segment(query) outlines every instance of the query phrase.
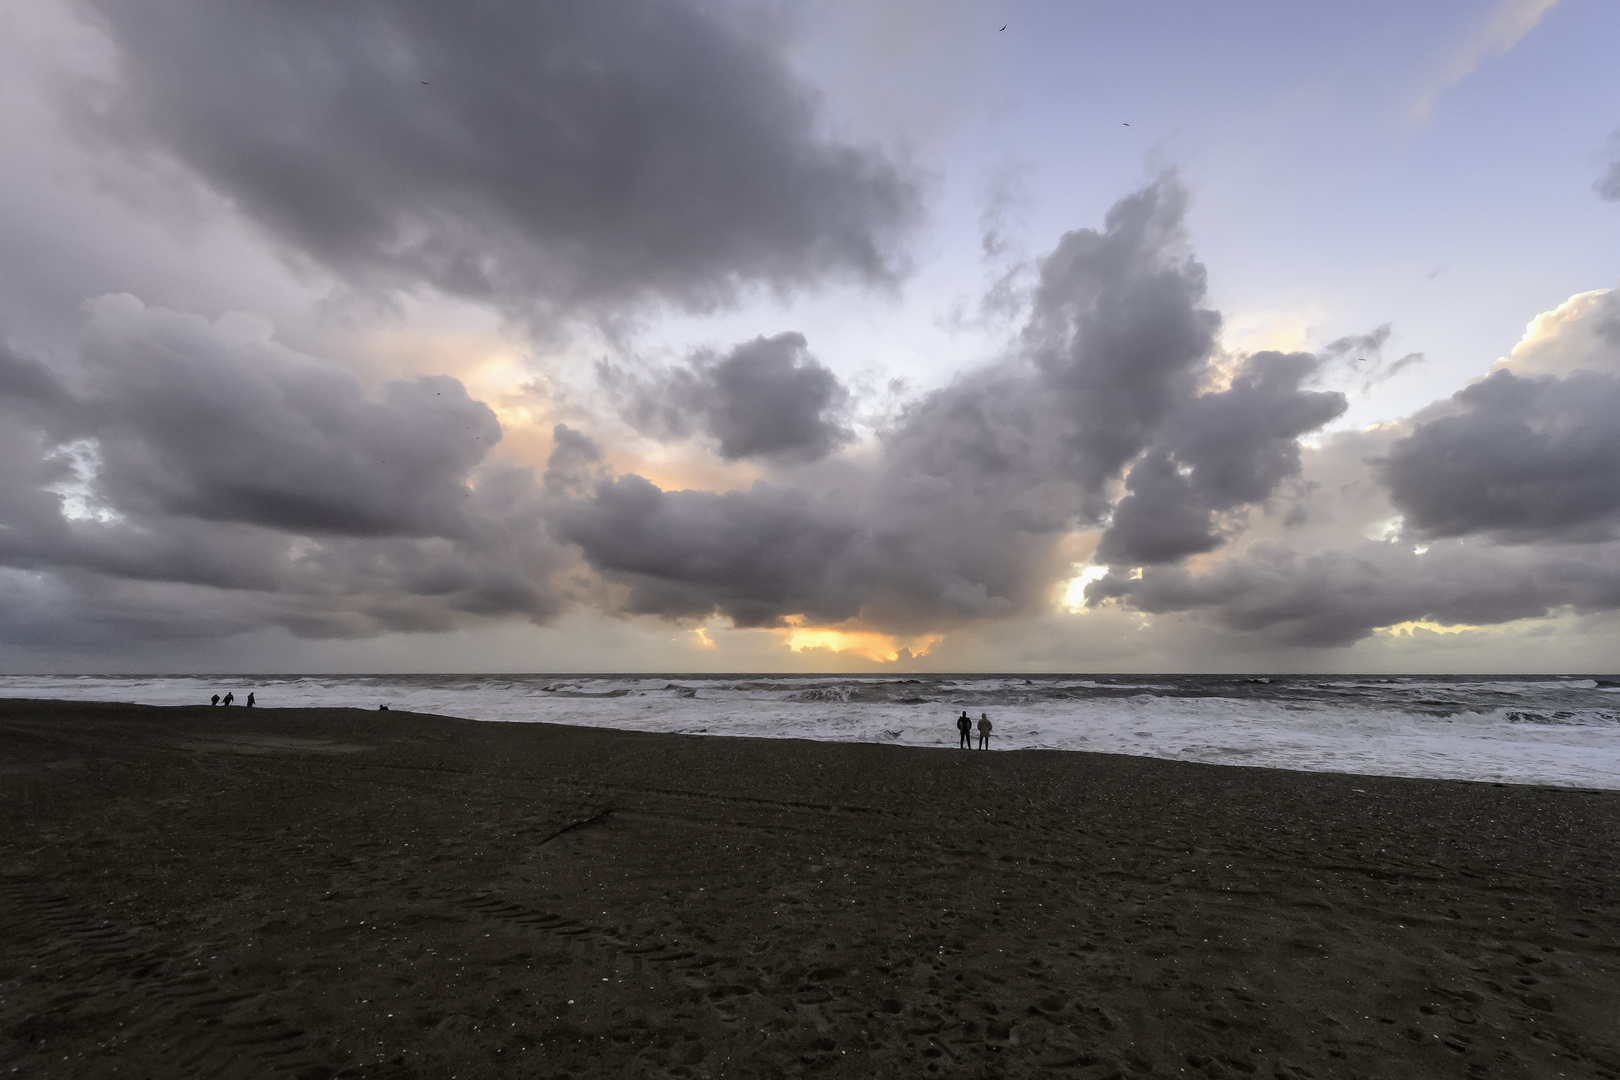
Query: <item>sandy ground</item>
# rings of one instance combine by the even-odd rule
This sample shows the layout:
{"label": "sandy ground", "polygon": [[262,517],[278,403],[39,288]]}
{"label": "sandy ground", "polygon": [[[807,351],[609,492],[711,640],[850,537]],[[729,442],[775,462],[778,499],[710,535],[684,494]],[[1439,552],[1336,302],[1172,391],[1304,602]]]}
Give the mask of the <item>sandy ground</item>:
{"label": "sandy ground", "polygon": [[728,1076],[1175,1077],[1614,1077],[1620,1074],[1620,794],[1241,769],[1077,753],[966,751],[657,735],[339,710],[207,709],[0,701],[0,1076],[545,1077]]}

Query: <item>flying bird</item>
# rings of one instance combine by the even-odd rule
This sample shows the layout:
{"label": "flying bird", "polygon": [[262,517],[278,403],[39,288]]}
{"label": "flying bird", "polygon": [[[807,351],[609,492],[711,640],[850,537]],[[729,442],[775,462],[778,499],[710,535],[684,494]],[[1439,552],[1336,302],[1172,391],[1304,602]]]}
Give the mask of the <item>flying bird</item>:
{"label": "flying bird", "polygon": [[1132,126],[1127,122],[1122,122],[1123,127],[1124,126]]}
{"label": "flying bird", "polygon": [[1001,27],[999,32],[1004,31],[1007,27],[1006,23],[1005,25],[1004,23],[1003,27]]}
{"label": "flying bird", "polygon": [[431,84],[427,81],[422,81],[421,84],[424,85],[429,85]]}

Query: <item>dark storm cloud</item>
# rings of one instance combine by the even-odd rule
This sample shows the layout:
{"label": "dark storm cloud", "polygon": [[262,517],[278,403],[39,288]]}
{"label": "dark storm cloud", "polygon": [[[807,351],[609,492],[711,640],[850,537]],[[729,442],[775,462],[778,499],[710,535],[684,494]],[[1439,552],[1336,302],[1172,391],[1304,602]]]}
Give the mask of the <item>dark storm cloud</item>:
{"label": "dark storm cloud", "polygon": [[0,407],[21,413],[37,422],[45,422],[54,425],[69,421],[75,410],[73,398],[50,371],[40,362],[17,352],[7,345],[0,345]]}
{"label": "dark storm cloud", "polygon": [[1313,354],[1264,352],[1249,357],[1226,391],[1201,395],[1181,407],[1152,452],[1132,469],[1127,480],[1128,495],[1120,501],[1098,550],[1098,561],[1132,566],[1171,561],[1216,549],[1224,540],[1215,515],[1268,499],[1282,481],[1300,475],[1299,436],[1318,429],[1341,414],[1348,404],[1342,393],[1304,391],[1300,385],[1317,371],[1321,361]]}
{"label": "dark storm cloud", "polygon": [[1333,549],[1303,553],[1281,543],[1258,543],[1196,575],[1181,566],[1148,567],[1138,579],[1115,574],[1087,586],[1087,597],[1094,602],[1116,597],[1149,614],[1191,613],[1224,630],[1256,634],[1279,645],[1322,647],[1349,646],[1379,628],[1418,620],[1449,626],[1486,625],[1547,616],[1565,608],[1582,614],[1620,609],[1620,545],[1520,549],[1470,546],[1450,541],[1418,554],[1407,544],[1369,543],[1347,550]]}
{"label": "dark storm cloud", "polygon": [[[1337,472],[1304,474],[1299,438],[1343,414],[1344,396],[1310,388],[1325,366],[1384,339],[1379,333],[1312,353],[1221,354],[1203,277],[1182,230],[1185,196],[1171,175],[1118,202],[1101,227],[1066,234],[1042,264],[1028,323],[1007,354],[910,403],[869,452],[837,455],[847,392],[794,333],[755,340],[650,380],[604,369],[626,409],[651,431],[712,440],[721,456],[794,464],[744,491],[663,490],[644,477],[619,473],[586,432],[558,424],[544,481],[485,459],[500,430],[492,413],[452,379],[407,379],[368,390],[333,365],[276,344],[266,328],[239,316],[209,322],[116,298],[98,300],[70,377],[13,352],[0,352],[0,599],[62,613],[61,634],[217,635],[272,626],[315,638],[451,628],[482,618],[553,619],[574,603],[679,620],[721,615],[744,627],[779,626],[796,617],[916,635],[1049,608],[1053,587],[1073,574],[1072,531],[1098,529],[1096,560],[1112,569],[1087,595],[1285,645],[1340,646],[1402,621],[1466,625],[1620,608],[1620,448],[1611,419],[1620,407],[1620,376],[1605,372],[1612,308],[1589,297],[1535,355],[1575,372],[1562,378],[1500,372],[1413,419],[1408,430],[1334,435]],[[1317,507],[1326,520],[1352,504],[1345,478],[1365,489],[1366,519],[1336,526],[1260,514],[1330,478]],[[1360,530],[1399,511],[1407,523],[1402,541],[1364,542]]]}
{"label": "dark storm cloud", "polygon": [[[1169,175],[1115,205],[1101,229],[1067,233],[1043,263],[1031,317],[1015,354],[920,399],[883,435],[880,458],[866,471],[839,474],[837,499],[812,499],[768,485],[725,495],[663,491],[637,476],[601,483],[567,510],[563,532],[605,576],[632,585],[631,610],[679,617],[721,612],[752,626],[799,614],[826,622],[859,614],[870,625],[911,632],[1039,608],[1069,567],[1056,548],[1064,532],[1106,521],[1126,469],[1133,487],[1107,543],[1122,557],[1141,562],[1174,558],[1218,544],[1211,516],[1262,501],[1300,468],[1295,438],[1343,411],[1342,396],[1302,390],[1318,363],[1306,354],[1255,356],[1220,393],[1198,393],[1210,373],[1220,316],[1205,306],[1205,271],[1189,254],[1182,225],[1186,195]],[[1182,488],[1192,493],[1184,520],[1171,520]]]}
{"label": "dark storm cloud", "polygon": [[587,435],[563,424],[556,424],[553,430],[553,448],[548,458],[544,479],[546,489],[555,494],[579,494],[586,491],[595,482],[612,478],[605,464],[605,456],[599,445]]}
{"label": "dark storm cloud", "polygon": [[856,614],[859,597],[839,580],[843,557],[860,532],[859,525],[830,500],[808,500],[803,494],[760,483],[747,492],[662,491],[640,476],[628,475],[599,485],[590,501],[562,511],[559,520],[560,535],[580,545],[595,568],[631,585],[627,611],[676,617],[705,616],[719,610],[740,626],[773,625],[785,614],[800,613],[818,621],[836,621]]}
{"label": "dark storm cloud", "polygon": [[720,457],[730,460],[750,458],[814,461],[854,439],[853,433],[841,420],[851,395],[835,374],[810,356],[803,334],[786,333],[743,343],[724,355],[700,354],[686,366],[653,379],[637,379],[607,364],[599,368],[604,384],[622,396],[626,414],[640,429],[665,438],[683,438],[698,430],[713,439]]}
{"label": "dark storm cloud", "polygon": [[725,6],[664,0],[526,4],[416,0],[220,4],[197,0],[85,0],[120,50],[116,103],[101,115],[100,136],[173,155],[292,246],[358,282],[407,287],[419,283],[520,311],[635,300],[650,293],[700,307],[726,298],[749,281],[787,289],[841,271],[884,282],[897,272],[896,240],[918,209],[917,193],[884,156],[822,137],[808,90],[792,77],[778,48],[749,36],[747,20]]}
{"label": "dark storm cloud", "polygon": [[255,322],[229,317],[213,323],[114,297],[96,301],[76,374],[69,380],[12,353],[0,357],[0,568],[46,575],[72,598],[57,605],[63,616],[104,609],[147,620],[147,636],[209,635],[218,620],[205,614],[228,602],[233,629],[278,625],[299,634],[331,637],[453,627],[471,615],[516,615],[547,621],[565,606],[549,580],[567,561],[547,530],[544,499],[528,472],[483,463],[501,430],[487,406],[469,399],[457,380],[440,377],[388,383],[369,394],[344,370],[276,345]]}
{"label": "dark storm cloud", "polygon": [[[1118,570],[1087,588],[1090,602],[1114,599],[1151,614],[1185,613],[1224,629],[1259,635],[1276,643],[1318,647],[1348,645],[1383,627],[1414,621],[1453,626],[1487,625],[1557,614],[1620,610],[1620,436],[1613,421],[1620,407],[1620,376],[1592,369],[1609,363],[1608,298],[1586,303],[1540,340],[1524,363],[1550,365],[1569,373],[1527,377],[1504,368],[1417,415],[1405,435],[1341,435],[1332,451],[1342,466],[1354,460],[1388,493],[1387,511],[1399,512],[1400,534],[1382,542],[1344,541],[1343,535],[1317,535],[1315,548],[1271,540],[1251,542],[1195,574],[1182,566],[1148,566],[1135,576]],[[1392,522],[1374,522],[1371,528],[1388,536]]]}
{"label": "dark storm cloud", "polygon": [[1380,468],[1396,506],[1405,514],[1408,528],[1420,536],[1447,537],[1481,533],[1507,543],[1552,539],[1597,541],[1615,537],[1620,510],[1620,376],[1580,370],[1564,378],[1526,378],[1501,370],[1453,395],[1451,413],[1418,423],[1410,435],[1396,443]]}
{"label": "dark storm cloud", "polygon": [[83,360],[88,376],[84,395],[104,462],[100,485],[104,497],[133,512],[206,518],[316,534],[443,536],[455,532],[465,511],[466,476],[502,435],[489,406],[469,399],[458,380],[441,376],[389,383],[369,397],[351,375],[252,337],[232,338],[203,319],[147,309],[131,297],[100,300]]}
{"label": "dark storm cloud", "polygon": [[1220,315],[1204,306],[1206,275],[1189,253],[1182,222],[1187,197],[1173,177],[1167,176],[1113,206],[1101,230],[1081,229],[1064,235],[1041,265],[1031,313],[1015,354],[928,396],[905,414],[885,440],[874,517],[891,572],[875,607],[896,623],[1007,613],[1040,605],[1063,566],[1053,555],[1054,538],[1070,529],[1098,524],[1109,514],[1121,472],[1168,431],[1176,415],[1193,405],[1215,346]]}
{"label": "dark storm cloud", "polygon": [[1085,228],[1066,234],[1042,264],[1031,319],[1024,332],[1024,347],[1067,427],[1064,472],[1082,486],[1085,513],[1094,519],[1106,511],[1105,489],[1124,466],[1151,442],[1170,412],[1192,397],[1215,345],[1221,316],[1205,306],[1206,272],[1189,254],[1183,225],[1187,194],[1177,182],[1162,180],[1112,206],[1101,232]]}
{"label": "dark storm cloud", "polygon": [[838,621],[857,614],[860,592],[839,576],[850,573],[850,550],[863,531],[851,508],[759,482],[748,492],[663,491],[638,475],[606,475],[600,447],[580,432],[558,424],[545,478],[546,489],[576,496],[558,508],[554,522],[558,535],[578,545],[596,571],[629,588],[623,609],[634,614],[655,614],[670,618],[703,617],[719,612],[745,627],[776,625],[788,614],[803,614],[820,621]]}

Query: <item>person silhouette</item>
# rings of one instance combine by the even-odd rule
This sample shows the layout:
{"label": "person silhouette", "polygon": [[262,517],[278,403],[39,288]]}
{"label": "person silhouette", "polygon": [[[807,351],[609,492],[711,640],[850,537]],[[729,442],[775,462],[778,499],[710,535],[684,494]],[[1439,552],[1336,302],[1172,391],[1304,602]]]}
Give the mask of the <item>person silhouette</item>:
{"label": "person silhouette", "polygon": [[982,712],[977,726],[979,734],[979,749],[985,749],[993,726],[989,720],[987,714]]}
{"label": "person silhouette", "polygon": [[246,699],[245,706],[249,708],[253,707],[255,703],[255,696],[253,692],[250,692]]}
{"label": "person silhouette", "polygon": [[226,706],[230,706],[234,699],[234,692],[227,692],[223,699],[223,704]]}
{"label": "person silhouette", "polygon": [[211,701],[211,706],[218,706],[222,698],[217,693],[212,696]]}
{"label": "person silhouette", "polygon": [[959,748],[971,748],[971,735],[972,723],[965,709],[957,720],[957,725],[960,735]]}

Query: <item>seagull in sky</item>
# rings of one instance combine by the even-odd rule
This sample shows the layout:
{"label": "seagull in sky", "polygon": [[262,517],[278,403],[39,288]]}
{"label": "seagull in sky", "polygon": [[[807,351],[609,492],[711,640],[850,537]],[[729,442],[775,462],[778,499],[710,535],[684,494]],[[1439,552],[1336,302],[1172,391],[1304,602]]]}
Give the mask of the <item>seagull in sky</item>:
{"label": "seagull in sky", "polygon": [[1006,27],[1007,29],[1007,24],[1005,24],[1001,27],[999,32],[1005,31]]}

